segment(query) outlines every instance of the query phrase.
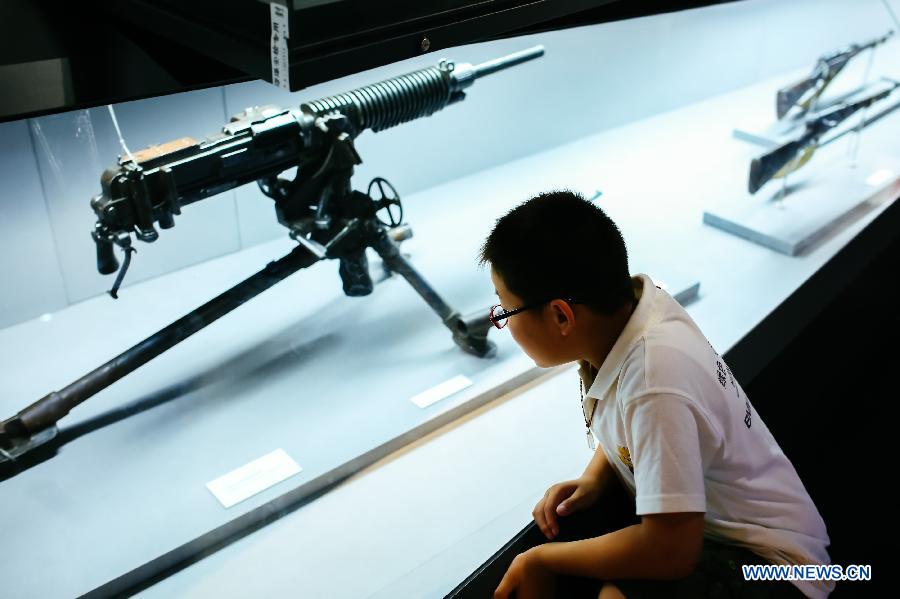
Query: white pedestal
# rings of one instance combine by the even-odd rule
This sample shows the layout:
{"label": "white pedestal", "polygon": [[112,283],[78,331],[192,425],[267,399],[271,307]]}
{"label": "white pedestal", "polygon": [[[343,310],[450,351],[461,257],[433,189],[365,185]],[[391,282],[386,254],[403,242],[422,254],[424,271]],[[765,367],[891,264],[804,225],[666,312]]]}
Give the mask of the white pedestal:
{"label": "white pedestal", "polygon": [[886,195],[897,195],[900,191],[900,163],[891,157],[877,156],[860,159],[855,165],[851,165],[843,148],[827,148],[840,151],[825,157],[815,156],[810,164],[790,177],[787,193],[779,200],[782,192],[780,180],[769,182],[765,189],[752,196],[746,193],[726,198],[704,211],[703,222],[782,253],[793,256],[802,253],[819,240],[852,221],[864,211],[867,202],[877,203]]}

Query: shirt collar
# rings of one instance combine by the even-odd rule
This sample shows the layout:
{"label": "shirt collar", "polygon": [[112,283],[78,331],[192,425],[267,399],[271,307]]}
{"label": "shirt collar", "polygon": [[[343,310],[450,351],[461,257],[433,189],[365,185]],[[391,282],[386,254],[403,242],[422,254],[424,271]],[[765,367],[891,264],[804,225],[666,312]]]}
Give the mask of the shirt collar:
{"label": "shirt collar", "polygon": [[579,361],[579,374],[585,386],[585,410],[587,415],[592,411],[592,402],[587,399],[602,400],[619,375],[629,351],[637,340],[641,338],[647,329],[658,320],[659,314],[657,298],[661,292],[647,274],[638,274],[632,277],[633,286],[639,299],[635,309],[609,353],[598,370],[594,368],[585,360]]}

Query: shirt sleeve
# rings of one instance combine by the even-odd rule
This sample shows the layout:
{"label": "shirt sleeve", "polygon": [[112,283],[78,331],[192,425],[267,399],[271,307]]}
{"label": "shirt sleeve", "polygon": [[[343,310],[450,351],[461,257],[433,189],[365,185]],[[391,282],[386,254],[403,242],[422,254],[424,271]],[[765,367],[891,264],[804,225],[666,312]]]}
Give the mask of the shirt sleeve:
{"label": "shirt sleeve", "polygon": [[634,470],[637,515],[680,512],[706,512],[706,502],[704,472],[711,454],[718,445],[715,433],[700,409],[688,398],[674,393],[648,393],[624,402],[623,417]]}

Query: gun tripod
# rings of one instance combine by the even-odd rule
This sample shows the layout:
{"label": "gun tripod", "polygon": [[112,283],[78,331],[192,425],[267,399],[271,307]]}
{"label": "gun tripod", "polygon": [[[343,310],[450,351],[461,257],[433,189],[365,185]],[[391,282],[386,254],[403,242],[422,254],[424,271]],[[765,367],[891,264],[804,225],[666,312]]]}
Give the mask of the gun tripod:
{"label": "gun tripod", "polygon": [[[344,199],[341,203],[345,207],[359,201],[358,211],[367,215],[349,219],[326,246],[293,230],[290,236],[320,259],[335,258],[340,260],[339,273],[347,296],[362,296],[370,294],[374,287],[365,251],[370,246],[381,257],[388,275],[396,272],[404,278],[441,319],[443,324],[451,331],[453,340],[462,350],[479,357],[491,357],[497,348],[487,337],[491,324],[486,311],[482,310],[463,316],[447,304],[401,252],[399,243],[412,236],[411,228],[402,222],[402,204],[395,190],[386,179],[376,178],[369,184],[369,193],[352,192],[351,198]],[[372,188],[377,185],[383,197],[375,201],[371,196]],[[384,222],[376,214],[384,209],[389,217],[389,222]],[[400,216],[396,218],[391,210],[395,205],[399,210]],[[390,195],[385,194],[385,185],[392,191]]]}
{"label": "gun tripod", "polygon": [[[364,296],[372,293],[373,286],[365,251],[369,246],[381,257],[388,273],[399,272],[450,329],[455,343],[466,352],[481,357],[490,357],[497,349],[486,337],[491,324],[486,310],[462,316],[446,303],[402,254],[398,244],[412,236],[410,227],[403,223],[403,206],[396,189],[384,178],[377,177],[370,182],[366,193],[353,190],[350,183],[354,166],[362,162],[353,143],[352,126],[343,115],[334,114],[320,119],[319,128],[328,138],[327,150],[316,160],[306,165],[292,180],[270,177],[258,182],[261,192],[275,200],[277,220],[292,231],[289,235],[319,259],[336,258],[340,260],[339,272],[345,294],[349,296]],[[387,219],[379,218],[381,212]]]}
{"label": "gun tripod", "polygon": [[[448,305],[400,252],[399,242],[412,236],[409,227],[402,224],[402,204],[393,187],[383,178],[373,180],[367,194],[350,189],[350,174],[358,159],[349,137],[337,135],[333,146],[311,177],[298,177],[293,181],[272,177],[258,182],[262,191],[275,199],[279,221],[288,226],[299,245],[288,254],[127,350],[59,391],[52,392],[0,424],[0,465],[16,467],[16,459],[53,439],[58,431],[56,423],[77,405],[287,277],[324,259],[338,259],[345,293],[351,296],[369,295],[374,288],[365,253],[367,247],[373,248],[382,259],[388,271],[402,275],[436,313],[451,332],[454,342],[466,352],[481,357],[491,357],[497,348],[486,336],[491,326],[486,309],[463,317]],[[370,196],[374,186],[382,193],[378,200]],[[381,211],[387,211],[388,223],[378,219]],[[306,202],[311,193],[319,200],[313,204]],[[112,251],[103,253],[102,258],[108,262]],[[385,194],[385,184],[392,193]]]}
{"label": "gun tripod", "polygon": [[[402,255],[397,245],[412,234],[402,222],[402,206],[394,188],[381,177],[374,180],[365,194],[350,187],[354,166],[362,162],[352,140],[367,129],[377,132],[430,115],[466,98],[466,91],[479,79],[544,55],[542,45],[475,65],[442,59],[439,64],[285,110],[274,106],[252,107],[235,116],[217,134],[200,142],[183,137],[129,156],[101,175],[101,193],[90,200],[97,219],[91,235],[96,245],[98,271],[104,275],[119,271],[110,293],[114,299],[133,256],[132,235],[144,243],[158,240],[158,228],[171,229],[183,207],[256,180],[263,193],[274,200],[277,218],[299,245],[292,252],[62,389],[52,392],[0,424],[0,481],[7,471],[30,466],[41,455],[53,452],[58,420],[80,403],[285,278],[324,259],[339,259],[344,292],[351,296],[369,295],[374,288],[365,253],[370,246],[382,259],[388,272],[402,275],[450,329],[454,342],[467,353],[486,358],[497,350],[486,337],[491,324],[486,310],[463,317],[449,306]],[[278,175],[296,167],[294,179],[283,179]],[[121,269],[113,247],[125,252]],[[34,449],[30,465],[18,458]],[[377,218],[383,208],[388,212],[388,223]],[[379,200],[371,197],[375,186],[381,193]],[[385,195],[385,184],[393,194]]]}

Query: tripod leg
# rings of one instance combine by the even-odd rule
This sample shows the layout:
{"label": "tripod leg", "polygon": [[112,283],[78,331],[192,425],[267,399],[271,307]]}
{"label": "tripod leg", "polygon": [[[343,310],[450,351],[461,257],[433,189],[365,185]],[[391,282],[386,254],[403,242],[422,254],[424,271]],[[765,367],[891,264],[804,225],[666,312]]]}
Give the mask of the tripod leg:
{"label": "tripod leg", "polygon": [[452,333],[454,342],[466,352],[480,357],[492,357],[496,351],[496,345],[487,338],[487,333],[492,326],[486,310],[468,315],[462,316],[447,304],[401,253],[397,244],[380,227],[374,236],[371,245],[391,270],[403,276],[415,290],[437,314]]}
{"label": "tripod leg", "polygon": [[263,269],[227,290],[59,391],[54,391],[22,410],[14,416],[0,423],[0,466],[29,452],[53,439],[57,431],[57,421],[65,416],[76,406],[169,349],[299,270],[306,268],[318,262],[321,258],[301,245],[279,260],[271,262]]}

